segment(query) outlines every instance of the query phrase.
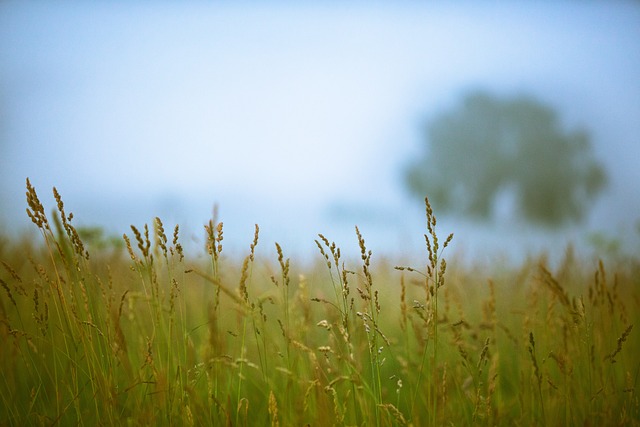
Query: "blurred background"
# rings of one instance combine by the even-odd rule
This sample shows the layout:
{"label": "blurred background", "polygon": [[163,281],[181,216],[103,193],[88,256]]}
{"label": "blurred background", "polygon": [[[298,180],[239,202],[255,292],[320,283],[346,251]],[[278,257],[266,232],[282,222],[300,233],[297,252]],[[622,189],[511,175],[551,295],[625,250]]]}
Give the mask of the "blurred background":
{"label": "blurred background", "polygon": [[15,235],[33,228],[25,212],[25,180],[28,176],[48,209],[55,207],[50,189],[56,185],[77,226],[102,226],[107,235],[120,235],[159,216],[167,229],[179,222],[185,242],[201,252],[205,224],[216,205],[225,227],[225,252],[242,254],[248,250],[255,222],[262,228],[258,249],[269,255],[278,240],[288,257],[312,259],[318,253],[314,241],[321,232],[353,256],[359,254],[353,225],[358,225],[375,256],[424,256],[424,195],[430,196],[443,240],[450,231],[456,234],[452,250],[474,259],[498,254],[518,258],[544,249],[559,254],[571,242],[580,250],[638,253],[640,246],[640,3],[636,2],[258,2],[40,2],[2,1],[0,5],[0,221],[3,234]]}

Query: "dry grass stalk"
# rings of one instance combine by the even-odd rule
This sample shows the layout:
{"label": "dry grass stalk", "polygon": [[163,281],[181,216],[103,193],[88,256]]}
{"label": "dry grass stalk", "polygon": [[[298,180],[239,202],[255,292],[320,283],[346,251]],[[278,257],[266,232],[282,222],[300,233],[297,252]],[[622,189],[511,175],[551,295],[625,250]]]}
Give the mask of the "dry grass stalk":
{"label": "dry grass stalk", "polygon": [[604,358],[605,361],[608,360],[613,364],[616,363],[615,357],[622,351],[622,347],[624,343],[627,339],[630,334],[633,327],[633,323],[627,327],[623,333],[617,340],[617,346],[615,350]]}
{"label": "dry grass stalk", "polygon": [[279,427],[280,424],[278,416],[278,406],[277,401],[273,392],[273,390],[271,390],[269,394],[269,401],[268,410],[271,420],[271,427]]}

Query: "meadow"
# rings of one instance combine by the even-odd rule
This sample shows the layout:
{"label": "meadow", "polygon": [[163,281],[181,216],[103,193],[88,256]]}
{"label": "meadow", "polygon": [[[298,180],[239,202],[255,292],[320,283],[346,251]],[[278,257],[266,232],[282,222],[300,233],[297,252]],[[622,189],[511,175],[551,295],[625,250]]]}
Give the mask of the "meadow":
{"label": "meadow", "polygon": [[259,226],[247,240],[245,258],[226,256],[224,224],[214,217],[204,226],[205,258],[184,254],[179,227],[166,229],[160,218],[131,228],[131,232],[114,241],[101,238],[96,230],[77,228],[54,187],[56,206],[48,215],[35,190],[27,180],[27,213],[39,233],[37,238],[0,239],[0,426],[88,425],[342,426],[577,425],[583,426],[640,425],[639,376],[640,259],[581,260],[568,247],[564,259],[549,261],[544,254],[515,266],[498,262],[475,266],[447,258],[447,247],[454,236],[438,236],[436,218],[427,198],[425,208],[424,251],[422,266],[376,258],[357,228],[353,231],[361,253],[342,254],[339,245],[319,233],[317,263],[297,266],[294,255],[276,243],[274,260],[261,255]]}

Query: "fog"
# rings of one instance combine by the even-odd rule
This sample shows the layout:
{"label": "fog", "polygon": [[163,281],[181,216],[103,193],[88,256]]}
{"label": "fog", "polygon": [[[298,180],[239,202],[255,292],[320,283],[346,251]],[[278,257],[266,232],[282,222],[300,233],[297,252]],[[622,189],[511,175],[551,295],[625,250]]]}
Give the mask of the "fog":
{"label": "fog", "polygon": [[450,231],[456,234],[452,249],[472,258],[498,253],[519,257],[545,249],[559,254],[569,242],[588,251],[594,234],[621,242],[626,251],[640,250],[640,83],[640,5],[636,2],[516,2],[505,4],[465,2],[331,3],[175,2],[0,2],[0,224],[5,235],[32,228],[25,212],[25,180],[28,176],[48,209],[54,208],[50,189],[55,186],[63,196],[67,210],[74,212],[76,225],[101,226],[116,236],[160,216],[167,228],[179,222],[185,240],[201,248],[205,224],[216,204],[225,228],[225,252],[248,252],[255,222],[261,226],[260,250],[270,255],[277,240],[289,256],[305,258],[316,256],[315,237],[321,232],[355,257],[358,252],[354,226],[358,224],[373,255],[406,256],[421,251],[425,227],[424,206],[405,190],[402,168],[424,148],[426,121],[457,104],[466,91],[478,88],[499,95],[526,93],[554,108],[566,129],[585,129],[608,176],[607,187],[581,223],[553,231],[525,226],[506,206],[498,206],[500,216],[488,224],[437,214],[443,239]]}

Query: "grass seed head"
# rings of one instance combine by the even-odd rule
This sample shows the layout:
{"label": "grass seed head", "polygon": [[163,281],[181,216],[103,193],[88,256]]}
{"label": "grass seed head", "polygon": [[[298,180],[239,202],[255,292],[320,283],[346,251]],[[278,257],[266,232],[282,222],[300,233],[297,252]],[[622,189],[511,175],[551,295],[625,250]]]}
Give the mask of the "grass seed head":
{"label": "grass seed head", "polygon": [[28,207],[26,211],[29,217],[35,225],[39,228],[43,230],[50,230],[49,224],[45,213],[44,208],[37,195],[35,188],[31,184],[29,178],[26,178],[26,184],[27,188],[26,195]]}
{"label": "grass seed head", "polygon": [[611,364],[617,363],[616,362],[615,358],[622,350],[623,343],[627,340],[627,339],[633,327],[633,324],[630,324],[625,330],[622,335],[618,338],[617,342],[617,346],[615,350],[610,354],[605,357],[604,360],[610,360]]}

